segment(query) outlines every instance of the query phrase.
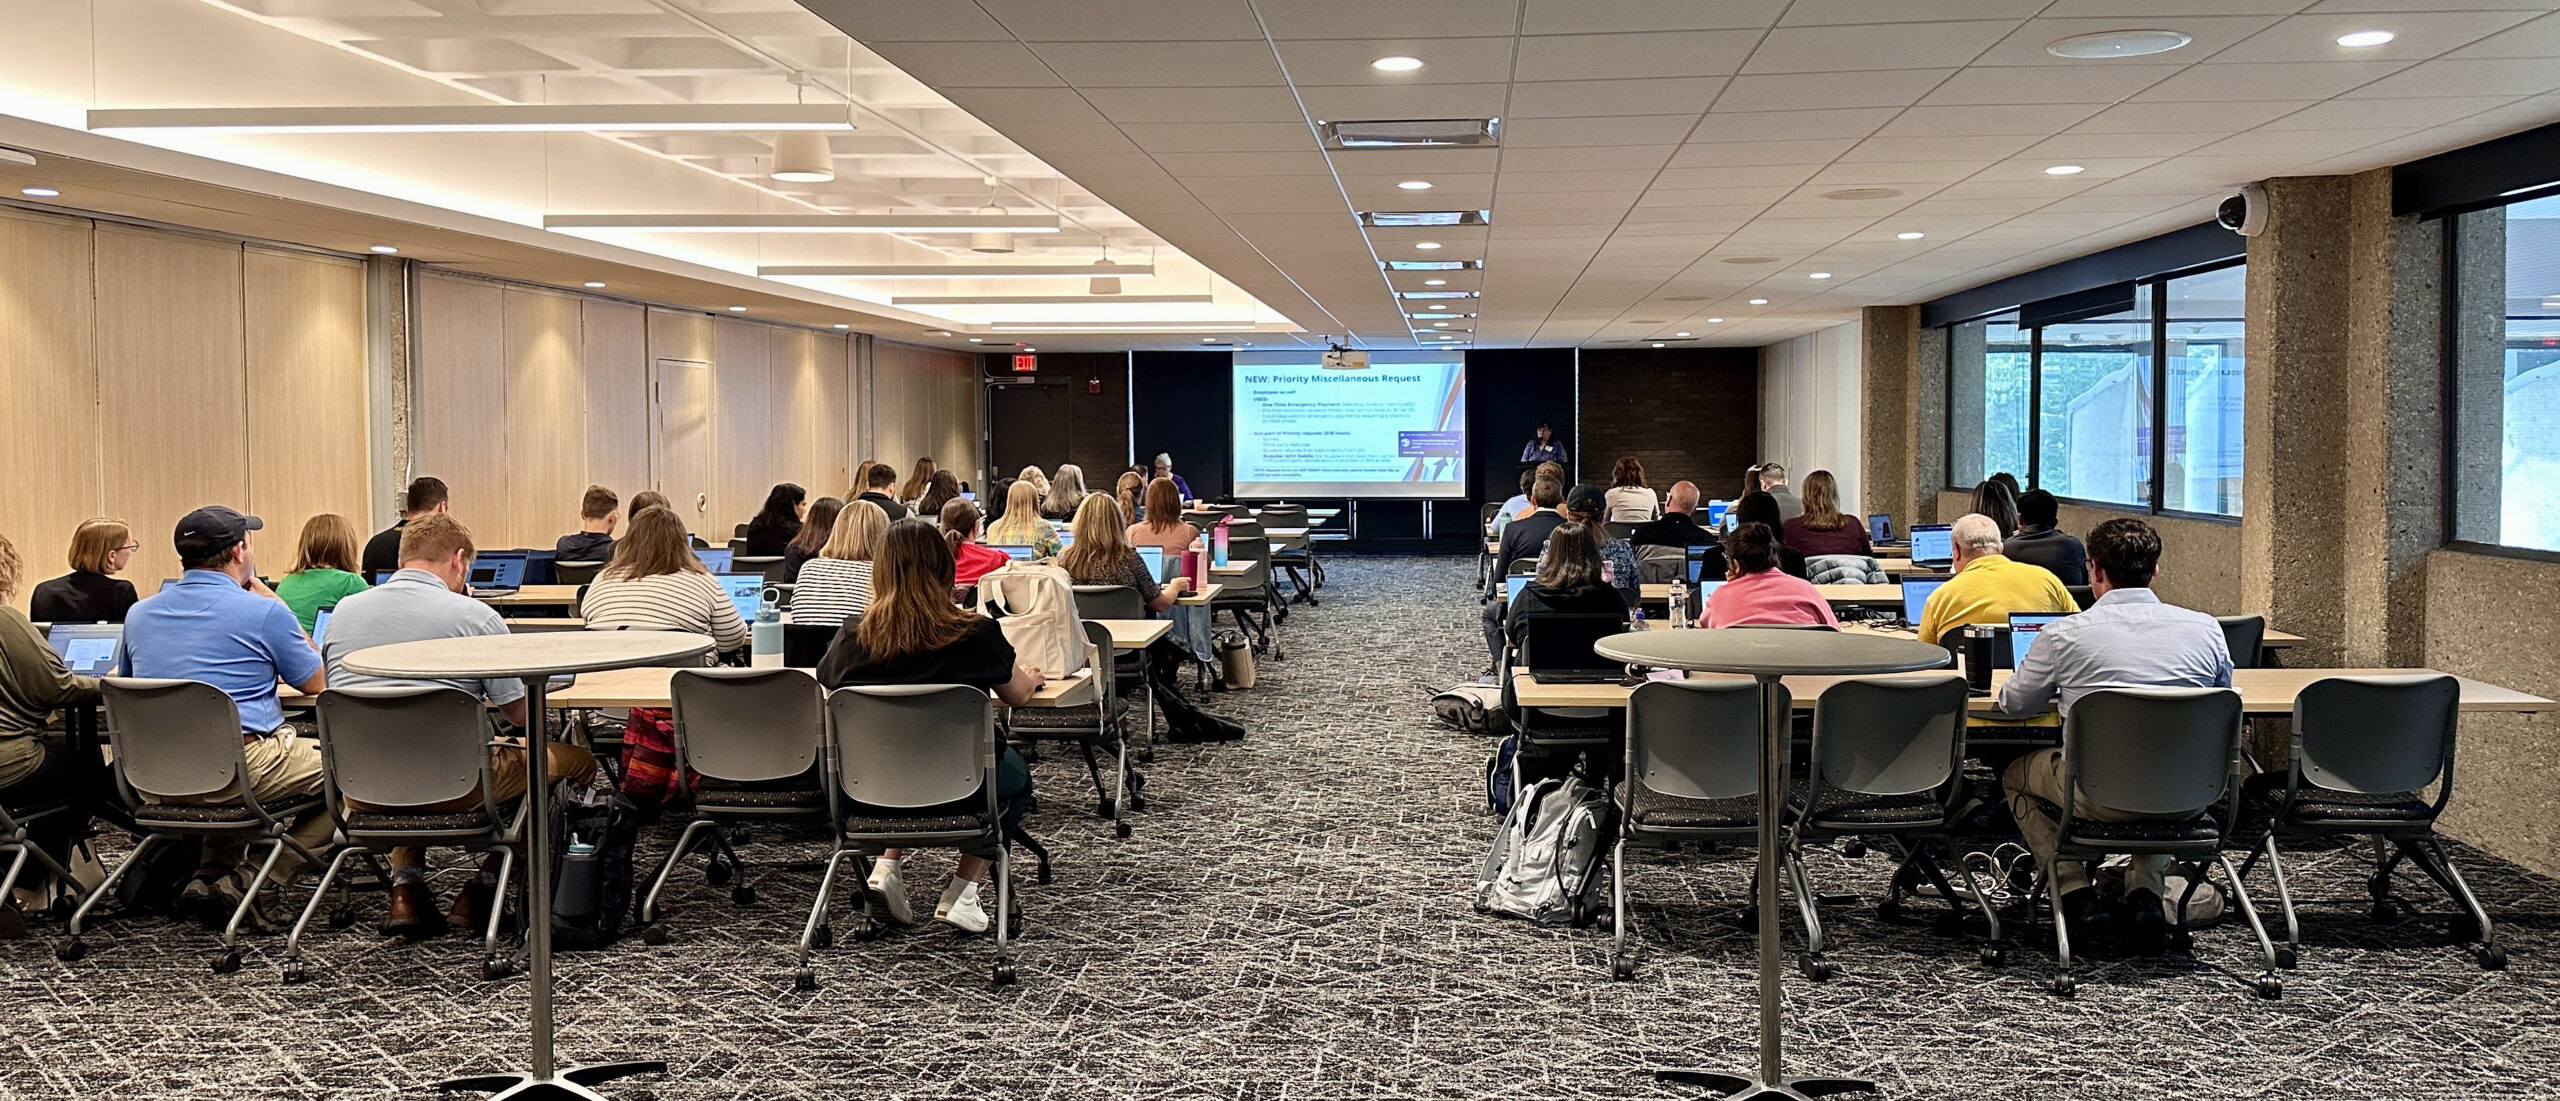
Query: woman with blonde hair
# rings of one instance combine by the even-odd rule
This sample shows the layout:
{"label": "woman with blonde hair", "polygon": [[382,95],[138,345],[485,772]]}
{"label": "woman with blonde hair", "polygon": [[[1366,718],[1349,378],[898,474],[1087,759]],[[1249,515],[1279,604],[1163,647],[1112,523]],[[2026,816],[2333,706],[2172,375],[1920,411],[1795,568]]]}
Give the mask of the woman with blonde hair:
{"label": "woman with blonde hair", "polygon": [[682,519],[669,509],[653,507],[634,515],[613,557],[588,588],[581,607],[587,630],[628,629],[678,631],[712,636],[719,651],[733,651],[747,646],[750,633],[729,594],[692,551]]}
{"label": "woman with blonde hair", "polygon": [[1801,497],[1805,510],[1802,515],[1783,521],[1781,538],[1785,545],[1809,557],[1828,555],[1872,556],[1872,548],[1866,526],[1854,517],[1844,515],[1839,508],[1839,494],[1835,476],[1826,469],[1810,472],[1803,483]]}
{"label": "woman with blonde hair", "polygon": [[1111,497],[1095,494],[1086,496],[1073,521],[1074,540],[1060,556],[1058,563],[1076,584],[1126,586],[1137,590],[1151,612],[1160,612],[1172,606],[1189,585],[1189,579],[1181,576],[1161,586],[1129,542],[1118,505]]}
{"label": "woman with blonde hair", "polygon": [[319,611],[332,606],[345,597],[370,587],[368,581],[357,572],[359,562],[357,533],[351,522],[341,515],[324,513],[309,518],[301,532],[294,569],[275,586],[275,595],[293,610],[305,633],[312,631]]}
{"label": "woman with blonde hair", "polygon": [[929,489],[938,468],[931,456],[917,458],[907,481],[900,488],[896,496],[901,503],[913,508],[921,501]]}
{"label": "woman with blonde hair", "polygon": [[1027,465],[1017,474],[1017,480],[1028,482],[1034,486],[1038,497],[1045,498],[1049,491],[1050,480],[1037,465]]}
{"label": "woman with blonde hair", "polygon": [[29,616],[43,622],[122,623],[138,596],[131,582],[117,578],[139,548],[128,525],[120,519],[96,518],[82,522],[74,531],[68,552],[71,573],[38,584],[30,595]]}
{"label": "woman with blonde hair", "polygon": [[1070,463],[1058,467],[1043,501],[1041,511],[1044,516],[1054,520],[1065,520],[1073,518],[1088,494],[1085,488],[1081,469],[1078,465]]}
{"label": "woman with blonde hair", "polygon": [[1133,524],[1144,517],[1147,493],[1147,479],[1134,470],[1122,472],[1115,485],[1114,496],[1125,517],[1129,518]]}
{"label": "woman with blonde hair", "polygon": [[1002,516],[986,529],[985,539],[988,544],[999,546],[1027,546],[1033,548],[1035,558],[1051,558],[1059,552],[1061,543],[1054,526],[1041,516],[1038,487],[1026,478],[1014,481],[1008,491]]}
{"label": "woman with blonde hair", "polygon": [[793,595],[791,612],[794,624],[838,624],[850,617],[863,614],[871,601],[874,557],[891,522],[884,511],[871,501],[858,500],[847,503],[837,516],[828,541],[816,557],[803,564]]}

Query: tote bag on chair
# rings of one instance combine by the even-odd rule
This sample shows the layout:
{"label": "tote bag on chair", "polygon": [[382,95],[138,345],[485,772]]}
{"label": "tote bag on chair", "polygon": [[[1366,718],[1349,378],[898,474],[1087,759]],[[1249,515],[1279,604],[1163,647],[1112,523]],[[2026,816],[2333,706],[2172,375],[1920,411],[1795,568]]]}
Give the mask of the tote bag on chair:
{"label": "tote bag on chair", "polygon": [[987,573],[977,582],[979,612],[997,620],[1020,663],[1035,667],[1049,680],[1063,679],[1087,668],[1087,643],[1074,600],[1072,584],[1067,571],[1052,565],[1014,563]]}

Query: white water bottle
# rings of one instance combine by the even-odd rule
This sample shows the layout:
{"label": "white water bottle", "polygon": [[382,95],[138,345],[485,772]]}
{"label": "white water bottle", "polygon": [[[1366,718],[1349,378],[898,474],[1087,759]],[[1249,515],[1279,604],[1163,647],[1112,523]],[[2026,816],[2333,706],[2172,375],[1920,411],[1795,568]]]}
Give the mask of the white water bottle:
{"label": "white water bottle", "polygon": [[1675,580],[1669,585],[1667,614],[1669,627],[1675,629],[1691,627],[1693,618],[1689,609],[1689,591],[1685,581]]}
{"label": "white water bottle", "polygon": [[784,626],[781,620],[779,591],[768,590],[757,612],[756,618],[751,628],[751,665],[757,667],[779,667],[783,665]]}

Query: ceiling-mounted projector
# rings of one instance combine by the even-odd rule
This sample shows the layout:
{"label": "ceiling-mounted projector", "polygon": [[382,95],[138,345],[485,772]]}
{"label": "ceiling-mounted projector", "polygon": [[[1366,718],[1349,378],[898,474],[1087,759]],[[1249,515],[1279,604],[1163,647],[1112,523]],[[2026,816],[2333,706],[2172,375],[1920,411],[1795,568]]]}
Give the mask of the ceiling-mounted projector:
{"label": "ceiling-mounted projector", "polygon": [[1367,351],[1345,349],[1337,346],[1328,350],[1321,355],[1321,367],[1328,369],[1349,370],[1364,369],[1369,366],[1370,357]]}

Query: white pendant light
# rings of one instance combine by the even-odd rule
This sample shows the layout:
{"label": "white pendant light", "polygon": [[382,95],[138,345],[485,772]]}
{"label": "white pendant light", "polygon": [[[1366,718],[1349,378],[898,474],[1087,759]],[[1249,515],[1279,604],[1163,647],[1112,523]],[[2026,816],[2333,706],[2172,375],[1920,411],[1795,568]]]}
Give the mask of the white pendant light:
{"label": "white pendant light", "polygon": [[780,131],[775,136],[774,154],[770,175],[773,180],[794,183],[826,183],[834,180],[833,155],[826,134],[816,131]]}
{"label": "white pendant light", "polygon": [[[1015,251],[1012,234],[1006,232],[986,231],[972,233],[970,239],[970,249],[975,252],[989,254],[1008,254]],[[989,202],[975,212],[982,216],[1003,216],[1007,212],[996,202],[998,181],[990,176],[986,181],[990,191]]]}
{"label": "white pendant light", "polygon": [[1122,293],[1121,279],[1115,274],[1117,267],[1108,257],[1095,261],[1093,266],[1097,274],[1091,277],[1089,284],[1089,293],[1097,295],[1116,295]]}

